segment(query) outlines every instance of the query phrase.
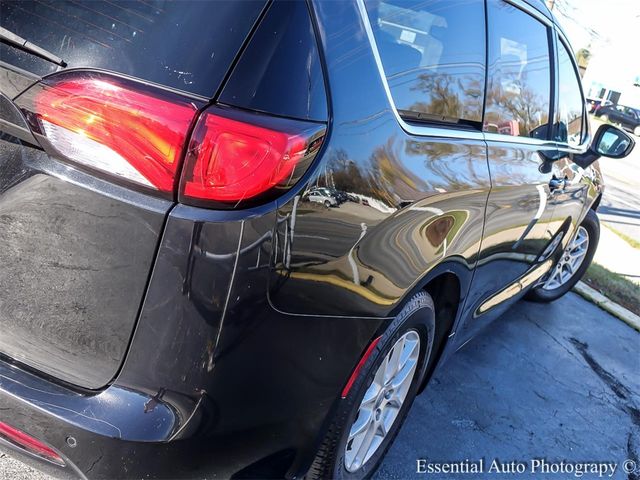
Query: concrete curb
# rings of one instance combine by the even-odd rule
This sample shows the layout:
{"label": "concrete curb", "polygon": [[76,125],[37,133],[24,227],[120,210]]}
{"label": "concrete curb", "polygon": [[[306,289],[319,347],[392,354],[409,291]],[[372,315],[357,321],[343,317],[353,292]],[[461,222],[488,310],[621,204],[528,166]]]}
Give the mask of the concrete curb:
{"label": "concrete curb", "polygon": [[631,327],[640,332],[640,316],[637,315],[618,304],[610,300],[599,292],[580,280],[573,288],[574,291],[580,295],[614,316],[625,322]]}

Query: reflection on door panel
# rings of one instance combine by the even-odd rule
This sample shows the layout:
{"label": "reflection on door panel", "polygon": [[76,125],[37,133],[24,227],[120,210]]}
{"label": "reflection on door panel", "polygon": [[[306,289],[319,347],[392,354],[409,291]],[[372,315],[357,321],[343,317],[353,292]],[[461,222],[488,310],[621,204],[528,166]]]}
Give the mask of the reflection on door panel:
{"label": "reflection on door panel", "polygon": [[[538,151],[543,147],[496,143],[489,143],[488,152],[489,164],[492,176],[492,188],[488,201],[484,235],[477,269],[474,278],[474,293],[467,303],[465,308],[471,316],[489,299],[506,286],[511,285],[537,266],[543,253],[559,230],[562,222],[555,222],[552,195],[549,185],[552,173],[543,173],[546,161],[544,156]],[[470,336],[484,325],[504,311],[508,304],[509,297],[504,295],[503,302],[495,303],[495,309],[482,308],[482,317],[468,320],[464,336]]]}
{"label": "reflection on door panel", "polygon": [[[481,141],[427,139],[402,133],[364,153],[363,145],[356,136],[345,136],[340,149],[333,152],[308,191],[324,190],[336,200],[329,208],[313,200],[313,195],[303,194],[299,202],[283,206],[280,211],[274,275],[271,280],[270,299],[276,307],[286,312],[331,315],[377,316],[396,305],[415,280],[421,277],[442,258],[453,256],[470,271],[476,262],[482,230],[485,206],[490,185],[486,160],[486,149]],[[319,222],[324,222],[325,230],[319,234]],[[391,121],[386,128],[397,128]]]}

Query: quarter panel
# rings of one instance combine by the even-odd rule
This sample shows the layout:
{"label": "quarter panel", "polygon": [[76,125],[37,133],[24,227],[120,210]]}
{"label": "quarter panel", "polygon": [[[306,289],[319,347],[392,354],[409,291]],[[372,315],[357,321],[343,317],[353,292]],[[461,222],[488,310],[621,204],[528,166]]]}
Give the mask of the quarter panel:
{"label": "quarter panel", "polygon": [[410,135],[401,128],[389,103],[372,50],[355,2],[316,4],[332,102],[332,120],[328,139],[315,176],[307,186],[329,187],[346,195],[347,200],[332,208],[308,201],[303,191],[299,197],[280,207],[274,263],[269,292],[272,305],[284,312],[325,315],[384,316],[393,310],[412,286],[442,260],[449,258],[464,265],[469,273],[473,269],[481,240],[485,205],[490,186],[485,144],[482,140],[464,139],[455,139]]}
{"label": "quarter panel", "polygon": [[139,320],[125,364],[117,380],[120,385],[143,390],[148,393],[173,392],[182,395],[198,396],[201,390],[206,390],[207,379],[214,366],[214,353],[232,279],[238,246],[241,238],[242,220],[195,221],[189,218],[189,213],[198,209],[177,206],[169,215]]}
{"label": "quarter panel", "polygon": [[[113,386],[142,392],[173,407],[177,413],[167,452],[177,449],[184,453],[184,444],[196,446],[182,469],[194,475],[210,477],[210,471],[227,478],[246,467],[250,478],[265,476],[264,470],[250,470],[257,464],[276,462],[278,455],[286,453],[284,469],[294,472],[307,467],[306,461],[313,452],[324,421],[363,351],[384,323],[384,319],[340,318],[286,314],[273,309],[266,298],[276,212],[269,206],[251,211],[213,211],[179,205],[170,213],[140,318],[126,361]],[[269,474],[281,478],[285,473]]]}

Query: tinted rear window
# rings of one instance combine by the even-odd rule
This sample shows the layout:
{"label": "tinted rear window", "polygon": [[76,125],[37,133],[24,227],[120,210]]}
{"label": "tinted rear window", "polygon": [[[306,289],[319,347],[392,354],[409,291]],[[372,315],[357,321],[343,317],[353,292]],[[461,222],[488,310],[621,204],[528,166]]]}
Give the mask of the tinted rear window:
{"label": "tinted rear window", "polygon": [[[109,0],[80,1],[70,0],[28,0],[8,1],[2,0],[2,26],[25,39],[56,54],[68,63],[69,68],[80,67],[102,68],[137,77],[210,98],[220,85],[234,57],[253,26],[265,4],[265,0],[225,1],[191,1],[145,0],[137,1]],[[3,45],[0,48],[0,57],[3,61],[39,75],[52,73],[59,67],[40,59]]]}

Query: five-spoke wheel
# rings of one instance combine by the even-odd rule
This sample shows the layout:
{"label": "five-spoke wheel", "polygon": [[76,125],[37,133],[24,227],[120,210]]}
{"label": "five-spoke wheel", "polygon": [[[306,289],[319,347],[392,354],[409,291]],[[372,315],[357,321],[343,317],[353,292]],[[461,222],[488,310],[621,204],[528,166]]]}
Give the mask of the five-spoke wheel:
{"label": "five-spoke wheel", "polygon": [[338,401],[332,420],[321,446],[307,475],[308,479],[360,480],[369,478],[376,469],[399,430],[425,377],[433,349],[436,327],[433,301],[427,292],[421,291],[406,301],[402,309],[379,337],[371,344],[355,370],[357,376]]}
{"label": "five-spoke wheel", "polygon": [[583,221],[579,226],[572,241],[566,246],[554,268],[542,282],[526,294],[528,299],[541,302],[549,302],[559,298],[570,290],[580,279],[584,274],[591,262],[598,244],[600,230],[598,217],[593,210],[589,210]]}
{"label": "five-spoke wheel", "polygon": [[397,340],[380,365],[360,404],[356,419],[351,427],[346,447],[344,460],[346,469],[350,472],[358,470],[379,448],[396,419],[406,397],[415,374],[420,350],[420,338],[416,330],[410,330]]}
{"label": "five-spoke wheel", "polygon": [[567,283],[579,269],[583,262],[587,254],[589,247],[589,236],[587,230],[582,226],[580,226],[576,236],[573,241],[569,244],[548,280],[543,284],[542,288],[546,290],[554,290]]}

